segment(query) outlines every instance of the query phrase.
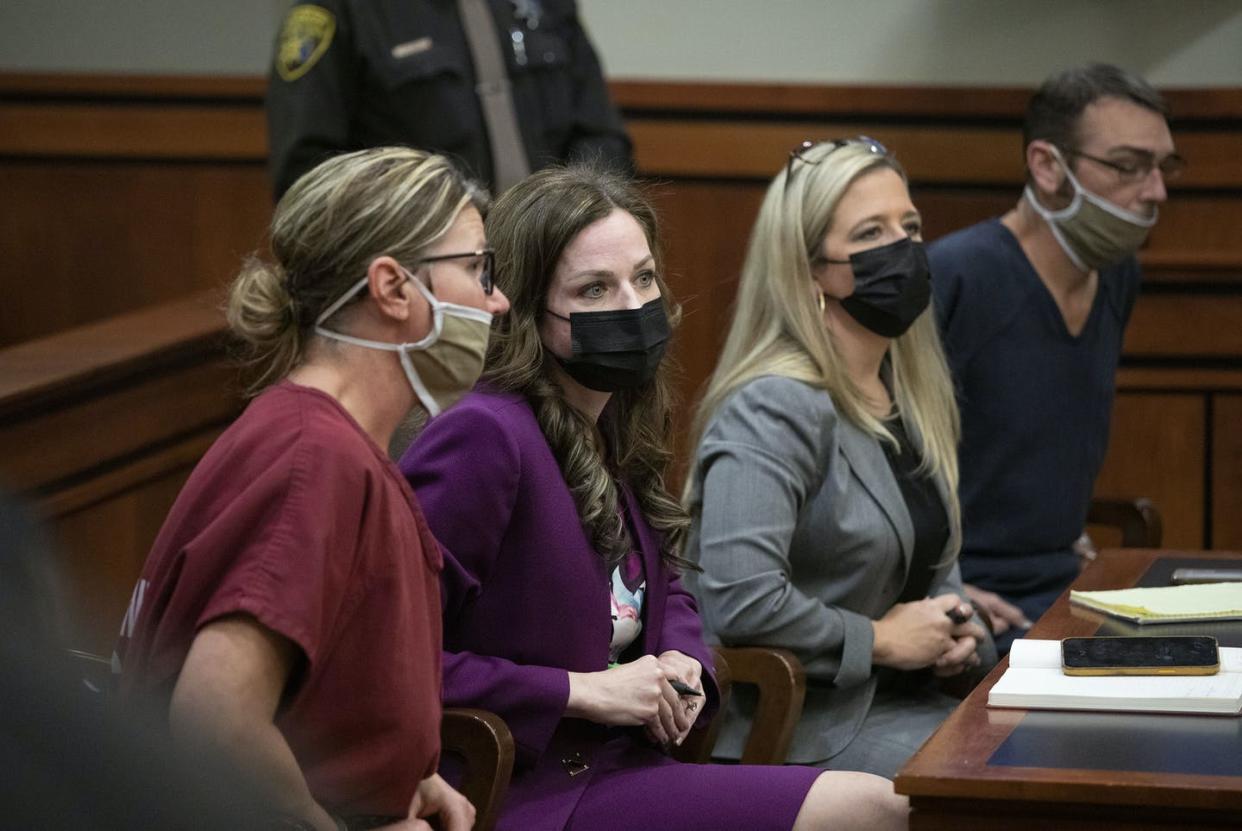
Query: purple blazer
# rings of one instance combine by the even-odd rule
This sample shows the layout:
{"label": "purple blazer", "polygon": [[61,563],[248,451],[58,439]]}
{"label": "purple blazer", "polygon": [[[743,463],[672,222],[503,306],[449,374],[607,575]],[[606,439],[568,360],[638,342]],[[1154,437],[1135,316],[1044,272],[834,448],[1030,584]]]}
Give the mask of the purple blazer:
{"label": "purple blazer", "polygon": [[[585,534],[568,487],[529,405],[522,396],[479,389],[430,423],[403,456],[400,463],[443,550],[442,593],[444,628],[443,687],[445,706],[470,706],[490,710],[502,716],[513,733],[518,758],[502,816],[502,826],[562,829],[592,775],[591,759],[617,730],[564,716],[569,690],[567,671],[590,672],[606,669],[611,635],[609,573]],[[706,726],[719,701],[694,599],[659,558],[660,535],[645,521],[631,493],[625,491],[625,505],[647,578],[640,647],[647,655],[675,649],[698,660],[705,668],[703,682],[707,700],[698,724]],[[571,777],[583,762],[587,769]]]}

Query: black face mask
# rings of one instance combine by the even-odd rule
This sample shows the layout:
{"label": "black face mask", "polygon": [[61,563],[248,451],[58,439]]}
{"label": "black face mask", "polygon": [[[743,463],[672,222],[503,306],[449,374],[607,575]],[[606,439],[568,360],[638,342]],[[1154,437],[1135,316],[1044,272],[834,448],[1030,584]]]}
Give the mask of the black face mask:
{"label": "black face mask", "polygon": [[570,377],[587,388],[604,393],[639,387],[653,379],[663,356],[670,333],[662,299],[656,298],[640,308],[594,312],[575,312],[567,317],[548,310],[548,314],[571,323],[572,358],[554,357]]}
{"label": "black face mask", "polygon": [[923,244],[907,238],[852,254],[849,260],[826,260],[832,263],[851,264],[854,276],[854,293],[839,301],[845,311],[866,329],[884,337],[894,338],[904,334],[929,305],[931,292],[929,267]]}

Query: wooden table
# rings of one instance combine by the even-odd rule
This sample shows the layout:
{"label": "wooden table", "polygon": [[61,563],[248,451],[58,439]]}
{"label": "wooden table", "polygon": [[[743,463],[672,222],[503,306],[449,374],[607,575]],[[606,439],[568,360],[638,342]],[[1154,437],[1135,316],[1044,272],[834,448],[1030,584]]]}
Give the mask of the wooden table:
{"label": "wooden table", "polygon": [[[1076,831],[1080,829],[1160,829],[1201,828],[1242,829],[1242,718],[1202,716],[1035,711],[986,708],[988,692],[1007,667],[1007,658],[980,683],[895,778],[896,791],[911,797],[911,829]],[[1242,560],[1241,553],[1107,549],[1073,584],[1078,591],[1165,584],[1162,577],[1180,560]],[[1030,637],[1055,639],[1096,634],[1129,634],[1131,624],[1069,605],[1067,591],[1031,630]],[[1217,633],[1223,645],[1242,646],[1242,623],[1175,625],[1177,634]],[[1058,758],[1080,759],[1073,767],[1047,763]],[[1166,634],[1175,630],[1167,624],[1147,633]],[[1185,772],[1199,765],[1216,773]],[[1041,758],[1039,764],[1025,764],[1025,755]]]}

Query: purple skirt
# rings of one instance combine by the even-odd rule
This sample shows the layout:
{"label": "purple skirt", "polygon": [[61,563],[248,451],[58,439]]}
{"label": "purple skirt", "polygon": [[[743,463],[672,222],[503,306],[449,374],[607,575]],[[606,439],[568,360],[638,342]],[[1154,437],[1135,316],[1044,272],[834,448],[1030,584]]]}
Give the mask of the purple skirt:
{"label": "purple skirt", "polygon": [[[680,831],[718,831],[723,828],[745,828],[749,831],[789,831],[813,782],[824,771],[811,767],[704,764],[683,764],[650,747],[642,746],[627,738],[615,738],[603,746],[595,758],[595,774],[574,809],[564,831],[649,831],[664,828]],[[497,828],[507,827],[503,816]]]}

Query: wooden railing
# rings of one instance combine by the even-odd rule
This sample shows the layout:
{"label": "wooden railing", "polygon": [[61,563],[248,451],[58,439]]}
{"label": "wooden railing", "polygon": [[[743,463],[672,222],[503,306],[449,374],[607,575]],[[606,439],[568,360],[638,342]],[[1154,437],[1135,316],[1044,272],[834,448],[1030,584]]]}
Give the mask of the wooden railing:
{"label": "wooden railing", "polygon": [[96,653],[109,653],[136,577],[165,515],[188,473],[240,407],[239,384],[228,360],[224,326],[215,295],[201,295],[149,308],[0,351],[0,476],[5,486],[34,503],[55,537],[55,567],[72,619],[69,623],[71,646]]}

